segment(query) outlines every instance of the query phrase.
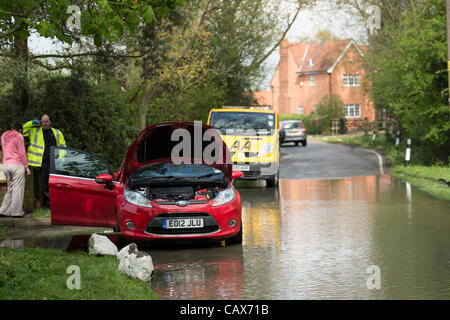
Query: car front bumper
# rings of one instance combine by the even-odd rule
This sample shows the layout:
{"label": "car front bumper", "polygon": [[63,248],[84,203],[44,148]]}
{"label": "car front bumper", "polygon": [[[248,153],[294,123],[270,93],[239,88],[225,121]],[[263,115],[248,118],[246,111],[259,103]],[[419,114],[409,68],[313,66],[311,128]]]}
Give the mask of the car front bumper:
{"label": "car front bumper", "polygon": [[[143,241],[162,239],[201,239],[224,240],[234,236],[240,231],[241,225],[241,204],[238,192],[235,199],[228,203],[217,207],[212,207],[213,200],[203,204],[192,204],[185,207],[180,207],[176,205],[155,205],[151,208],[140,207],[123,201],[118,212],[118,216],[120,228],[123,237],[130,240]],[[169,229],[164,229],[163,224],[163,220],[172,219],[199,219],[203,219],[203,228]],[[131,229],[126,224],[130,221],[136,226]],[[229,225],[232,218],[237,222],[234,226]]]}
{"label": "car front bumper", "polygon": [[238,165],[239,166],[248,166],[248,170],[240,170],[245,174],[239,180],[250,180],[265,179],[269,179],[278,174],[279,168],[279,164],[276,162],[271,162],[269,163],[259,163],[237,164],[233,164],[233,168],[239,169]]}

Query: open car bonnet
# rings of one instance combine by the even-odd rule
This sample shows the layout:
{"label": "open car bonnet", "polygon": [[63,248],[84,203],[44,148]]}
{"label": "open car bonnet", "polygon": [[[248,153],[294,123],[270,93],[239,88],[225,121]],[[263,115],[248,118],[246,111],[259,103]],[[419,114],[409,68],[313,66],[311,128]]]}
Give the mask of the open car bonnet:
{"label": "open car bonnet", "polygon": [[140,168],[152,164],[164,163],[169,162],[177,164],[185,163],[200,164],[205,164],[211,166],[220,170],[224,173],[227,180],[231,181],[232,171],[232,164],[229,150],[217,130],[210,126],[199,122],[169,122],[151,125],[144,129],[129,148],[122,169],[122,181],[128,177]]}

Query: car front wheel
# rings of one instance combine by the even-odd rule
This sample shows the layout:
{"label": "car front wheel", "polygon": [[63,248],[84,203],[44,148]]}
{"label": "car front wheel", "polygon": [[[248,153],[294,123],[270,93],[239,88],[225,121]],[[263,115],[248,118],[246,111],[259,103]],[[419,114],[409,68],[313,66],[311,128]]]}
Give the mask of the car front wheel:
{"label": "car front wheel", "polygon": [[241,226],[239,232],[234,236],[226,240],[226,243],[233,244],[238,244],[242,243],[243,238],[242,231],[242,223],[241,221]]}
{"label": "car front wheel", "polygon": [[272,178],[268,179],[266,179],[267,188],[268,187],[275,187],[278,183],[279,173],[277,172]]}

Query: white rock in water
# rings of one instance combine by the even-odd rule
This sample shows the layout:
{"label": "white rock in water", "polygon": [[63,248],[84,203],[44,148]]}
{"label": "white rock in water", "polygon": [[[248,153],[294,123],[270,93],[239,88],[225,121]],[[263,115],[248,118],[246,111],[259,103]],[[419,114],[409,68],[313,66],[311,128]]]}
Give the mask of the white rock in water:
{"label": "white rock in water", "polygon": [[152,279],[152,275],[154,268],[151,256],[147,253],[138,251],[136,244],[133,243],[123,248],[117,255],[119,262],[118,270],[125,274],[143,281],[149,281]]}
{"label": "white rock in water", "polygon": [[108,237],[100,235],[93,233],[95,234],[92,234],[89,240],[89,254],[102,255],[112,255],[117,256],[118,252],[118,250],[114,243],[110,241]]}

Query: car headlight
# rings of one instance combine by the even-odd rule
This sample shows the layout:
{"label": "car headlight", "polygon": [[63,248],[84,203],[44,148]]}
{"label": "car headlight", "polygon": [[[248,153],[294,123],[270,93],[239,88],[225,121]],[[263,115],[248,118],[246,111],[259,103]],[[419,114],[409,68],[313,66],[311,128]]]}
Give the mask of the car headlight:
{"label": "car headlight", "polygon": [[265,143],[262,147],[258,155],[261,156],[265,156],[273,152],[274,148],[273,144],[271,143]]}
{"label": "car headlight", "polygon": [[128,202],[135,205],[145,207],[152,208],[151,201],[141,194],[141,193],[125,189],[124,194],[124,199]]}
{"label": "car headlight", "polygon": [[214,207],[222,205],[227,203],[231,201],[235,198],[235,193],[233,189],[234,188],[230,188],[220,191],[212,205]]}

